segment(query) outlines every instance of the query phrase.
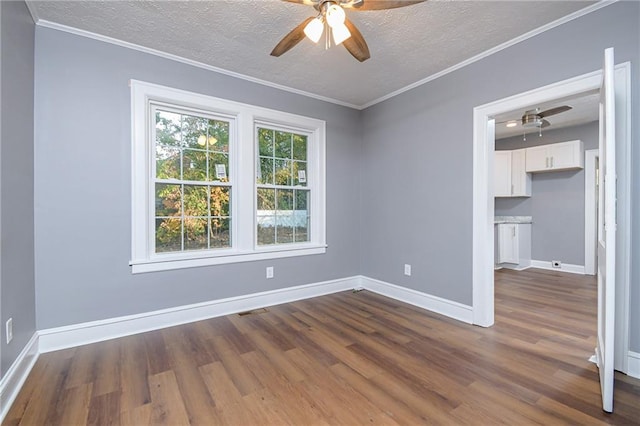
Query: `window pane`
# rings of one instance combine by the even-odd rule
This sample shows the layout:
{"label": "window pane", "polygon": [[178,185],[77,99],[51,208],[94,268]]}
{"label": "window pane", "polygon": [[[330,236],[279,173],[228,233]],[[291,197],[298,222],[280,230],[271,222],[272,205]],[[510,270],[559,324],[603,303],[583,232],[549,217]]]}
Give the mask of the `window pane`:
{"label": "window pane", "polygon": [[259,155],[272,157],[274,153],[274,131],[269,129],[258,128],[258,135]]}
{"label": "window pane", "polygon": [[210,215],[213,217],[226,217],[230,216],[230,188],[226,187],[218,187],[214,186],[210,188]]}
{"label": "window pane", "polygon": [[293,190],[277,190],[276,198],[277,197],[276,209],[280,211],[285,210],[293,210]]}
{"label": "window pane", "polygon": [[307,163],[302,161],[293,161],[293,173],[294,185],[307,186]]}
{"label": "window pane", "polygon": [[183,180],[200,181],[204,181],[207,177],[207,157],[205,151],[189,149],[183,149]]}
{"label": "window pane", "polygon": [[[271,211],[275,210],[275,189],[269,189],[259,188],[257,191],[257,202],[258,214],[264,214],[259,211],[263,210],[267,210]],[[273,212],[269,213],[263,213],[266,214],[273,214]]]}
{"label": "window pane", "polygon": [[202,250],[208,248],[208,218],[185,218],[184,223],[184,250]]}
{"label": "window pane", "polygon": [[258,245],[266,245],[275,243],[275,216],[257,216],[257,239]]}
{"label": "window pane", "polygon": [[295,134],[293,134],[293,159],[298,160],[303,160],[303,161],[307,159],[307,136]]}
{"label": "window pane", "polygon": [[295,193],[295,210],[302,211],[308,211],[308,201],[309,191],[307,190],[296,190]]}
{"label": "window pane", "polygon": [[156,122],[156,144],[167,146],[179,147],[181,142],[181,114],[160,110],[156,110],[155,120]]}
{"label": "window pane", "polygon": [[209,181],[216,181],[229,182],[229,159],[227,154],[208,152],[209,170]]}
{"label": "window pane", "polygon": [[198,217],[207,216],[209,208],[208,203],[208,186],[192,185],[184,185],[184,216]]}
{"label": "window pane", "polygon": [[259,245],[270,244],[274,244],[275,242],[275,189],[271,189],[257,188],[257,240]]}
{"label": "window pane", "polygon": [[205,149],[207,145],[207,135],[208,119],[184,114],[182,116],[182,139],[185,147]]}
{"label": "window pane", "polygon": [[180,150],[179,148],[156,145],[156,177],[160,179],[180,179],[180,174],[181,170],[180,165],[181,164],[180,157]]}
{"label": "window pane", "polygon": [[274,184],[273,167],[273,158],[268,158],[260,157],[260,167],[258,171],[257,182],[263,184]]}
{"label": "window pane", "polygon": [[295,226],[295,235],[294,242],[309,242],[308,223],[309,222]]}
{"label": "window pane", "polygon": [[163,184],[157,183],[155,186],[155,216],[172,216],[181,215],[181,202],[182,204],[181,196],[182,194],[181,189],[181,185],[169,184]]}
{"label": "window pane", "polygon": [[294,203],[293,190],[277,190],[276,197],[276,243],[288,243],[293,242],[293,236],[294,214],[293,205]]}
{"label": "window pane", "polygon": [[179,218],[157,218],[156,221],[155,241],[156,249],[156,253],[166,252],[181,251],[182,249],[182,220]]}
{"label": "window pane", "polygon": [[230,219],[226,218],[211,218],[210,237],[210,248],[216,248],[229,247],[231,246],[230,229]]}
{"label": "window pane", "polygon": [[292,134],[288,132],[275,131],[275,157],[288,159],[292,158]]}
{"label": "window pane", "polygon": [[229,123],[224,121],[214,120],[208,120],[208,150],[223,153],[229,153]]}
{"label": "window pane", "polygon": [[303,190],[295,190],[295,219],[294,224],[295,228],[294,239],[295,242],[302,242],[309,241],[309,191]]}
{"label": "window pane", "polygon": [[276,185],[291,185],[292,181],[291,170],[291,160],[283,160],[275,159],[275,174],[274,179]]}
{"label": "window pane", "polygon": [[276,239],[277,243],[289,243],[293,242],[293,217],[294,211],[292,210],[286,211],[278,210],[276,217]]}

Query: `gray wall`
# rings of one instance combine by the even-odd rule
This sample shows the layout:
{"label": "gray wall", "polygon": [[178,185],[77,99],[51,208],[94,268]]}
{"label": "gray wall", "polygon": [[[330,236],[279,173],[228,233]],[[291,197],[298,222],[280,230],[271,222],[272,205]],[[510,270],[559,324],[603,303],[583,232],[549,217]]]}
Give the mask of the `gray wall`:
{"label": "gray wall", "polygon": [[[637,82],[639,77],[640,47],[639,20],[640,6],[639,2],[619,2],[560,26],[365,110],[363,114],[363,142],[361,248],[362,271],[365,275],[470,305],[472,301],[472,269],[473,107],[602,68],[604,48],[615,47],[616,63],[632,61],[631,81]],[[631,310],[631,348],[640,351],[640,261],[633,263]],[[632,120],[634,218],[640,216],[640,176],[639,121]],[[640,226],[633,227],[633,260],[640,254]],[[632,117],[638,117],[639,87],[633,85]],[[413,276],[405,277],[402,272],[403,263],[413,264]]]}
{"label": "gray wall", "polygon": [[[34,22],[23,2],[0,2],[1,14],[1,84],[0,189],[1,245],[0,249],[1,347],[1,372],[3,376],[35,332],[34,255],[33,205],[34,185],[33,150],[33,122]],[[6,345],[5,323],[8,318],[13,318],[13,341]]]}
{"label": "gray wall", "polygon": [[[584,265],[584,253],[585,241],[584,237],[585,225],[584,217],[585,213],[584,199],[585,183],[585,174],[584,170],[532,174],[532,196],[528,198],[495,198],[495,215],[521,215],[532,216],[532,259],[542,261],[559,260],[566,264]],[[519,136],[496,141],[496,150],[510,150],[579,139],[583,141],[585,150],[598,148],[598,121],[584,125],[553,130],[545,130],[542,137],[534,135],[528,137],[526,142]]]}
{"label": "gray wall", "polygon": [[[38,26],[36,30],[35,114],[36,128],[35,151],[35,227],[37,326],[42,329],[150,311],[159,309],[351,276],[359,274],[358,199],[354,194],[359,194],[360,112],[351,109],[270,88],[132,50]],[[131,204],[130,79],[136,79],[326,120],[327,124],[327,254],[135,275],[130,274]],[[265,280],[265,266],[275,266],[275,279]]]}

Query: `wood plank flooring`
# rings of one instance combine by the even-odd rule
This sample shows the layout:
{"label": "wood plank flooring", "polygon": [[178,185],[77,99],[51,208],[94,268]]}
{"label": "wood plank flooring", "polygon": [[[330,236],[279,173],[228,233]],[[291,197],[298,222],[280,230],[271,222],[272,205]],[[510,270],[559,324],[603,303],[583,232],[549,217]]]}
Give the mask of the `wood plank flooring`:
{"label": "wood plank flooring", "polygon": [[601,411],[597,368],[587,360],[595,348],[596,287],[594,278],[532,269],[523,272],[501,271],[496,272],[496,325],[490,329],[467,325],[366,291],[340,293],[273,307],[251,315],[233,315],[41,355],[5,420],[5,425],[106,425],[111,424],[134,425],[269,425],[383,424],[387,425],[454,424],[488,425],[563,424],[640,424],[640,381],[616,373],[614,415]]}

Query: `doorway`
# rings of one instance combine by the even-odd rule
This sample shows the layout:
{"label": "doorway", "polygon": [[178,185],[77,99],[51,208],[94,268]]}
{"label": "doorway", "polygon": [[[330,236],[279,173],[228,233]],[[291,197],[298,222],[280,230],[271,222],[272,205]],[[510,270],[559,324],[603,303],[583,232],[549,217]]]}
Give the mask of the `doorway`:
{"label": "doorway", "polygon": [[[474,108],[474,142],[473,221],[473,324],[488,327],[494,324],[494,242],[493,153],[495,149],[495,123],[493,119],[496,115],[561,98],[575,96],[599,89],[602,77],[601,70],[503,99]],[[616,65],[616,107],[619,118],[616,122],[617,140],[618,174],[618,230],[620,237],[616,244],[619,260],[616,265],[618,279],[616,283],[616,369],[626,373],[628,360],[628,313],[630,234],[628,225],[630,221],[630,114],[630,63]]]}

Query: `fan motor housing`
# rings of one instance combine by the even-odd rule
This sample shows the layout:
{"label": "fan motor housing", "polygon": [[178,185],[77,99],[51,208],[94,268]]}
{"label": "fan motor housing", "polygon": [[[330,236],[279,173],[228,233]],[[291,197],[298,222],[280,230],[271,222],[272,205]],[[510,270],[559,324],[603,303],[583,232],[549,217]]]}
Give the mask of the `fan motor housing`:
{"label": "fan motor housing", "polygon": [[526,128],[537,127],[541,127],[543,122],[541,117],[539,115],[535,114],[526,114],[522,116],[522,126]]}

